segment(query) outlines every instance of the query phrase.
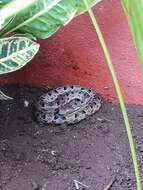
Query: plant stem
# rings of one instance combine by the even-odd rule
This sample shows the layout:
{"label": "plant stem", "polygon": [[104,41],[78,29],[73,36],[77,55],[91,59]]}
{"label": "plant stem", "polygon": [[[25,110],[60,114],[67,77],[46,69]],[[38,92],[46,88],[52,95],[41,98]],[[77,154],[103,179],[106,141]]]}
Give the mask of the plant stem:
{"label": "plant stem", "polygon": [[121,110],[122,112],[123,117],[125,126],[127,133],[129,145],[130,147],[131,155],[133,163],[134,171],[136,179],[136,184],[137,190],[142,190],[141,178],[140,176],[138,164],[136,150],[132,134],[132,132],[129,121],[126,108],[124,101],[124,99],[121,90],[116,74],[112,61],[110,54],[107,47],[103,36],[97,21],[95,16],[92,10],[89,5],[88,0],[83,0],[85,5],[87,9],[93,25],[97,33],[97,35],[98,37],[103,50],[106,61],[107,64],[111,74],[112,78],[116,91],[119,101]]}

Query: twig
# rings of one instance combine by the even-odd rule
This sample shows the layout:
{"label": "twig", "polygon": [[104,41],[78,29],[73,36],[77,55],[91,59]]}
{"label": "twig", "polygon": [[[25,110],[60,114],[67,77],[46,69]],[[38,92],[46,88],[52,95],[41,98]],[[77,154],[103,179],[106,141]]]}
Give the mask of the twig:
{"label": "twig", "polygon": [[98,116],[97,120],[101,122],[105,121],[109,121],[107,122],[113,123],[113,121],[103,116],[100,118]]}
{"label": "twig", "polygon": [[116,178],[112,179],[109,183],[103,190],[109,190],[112,186],[116,179],[114,179]]}
{"label": "twig", "polygon": [[79,190],[80,189],[80,185],[86,188],[90,188],[88,186],[76,180],[74,180],[74,185],[75,183],[76,190]]}

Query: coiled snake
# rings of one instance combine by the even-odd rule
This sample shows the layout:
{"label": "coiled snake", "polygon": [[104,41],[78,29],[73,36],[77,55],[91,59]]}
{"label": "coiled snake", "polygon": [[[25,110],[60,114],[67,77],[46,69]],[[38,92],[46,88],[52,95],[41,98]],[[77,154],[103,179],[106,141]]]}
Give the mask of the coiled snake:
{"label": "coiled snake", "polygon": [[72,85],[67,85],[55,89],[48,92],[40,97],[36,105],[36,118],[40,123],[51,124],[49,123],[57,124],[61,124],[65,123],[69,124],[73,124],[78,122],[93,114],[99,110],[101,106],[101,100],[97,95],[95,91],[81,87],[82,86]]}

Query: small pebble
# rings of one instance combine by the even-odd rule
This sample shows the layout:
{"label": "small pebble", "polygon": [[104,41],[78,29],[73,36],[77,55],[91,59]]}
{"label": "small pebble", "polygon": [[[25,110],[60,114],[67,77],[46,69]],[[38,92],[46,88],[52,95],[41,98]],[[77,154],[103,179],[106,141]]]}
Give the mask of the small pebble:
{"label": "small pebble", "polygon": [[51,151],[51,153],[54,157],[56,155],[56,151],[52,150],[54,151]]}
{"label": "small pebble", "polygon": [[24,107],[28,107],[29,105],[29,103],[26,99],[24,102]]}

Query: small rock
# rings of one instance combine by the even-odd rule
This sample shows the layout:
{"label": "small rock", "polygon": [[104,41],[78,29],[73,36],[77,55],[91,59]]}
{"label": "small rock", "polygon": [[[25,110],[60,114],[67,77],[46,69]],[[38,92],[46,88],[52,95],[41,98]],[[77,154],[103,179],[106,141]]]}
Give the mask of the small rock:
{"label": "small rock", "polygon": [[24,107],[28,107],[29,105],[29,103],[26,99],[24,102]]}
{"label": "small rock", "polygon": [[52,150],[51,153],[53,156],[56,156],[57,152],[56,154],[56,151]]}

